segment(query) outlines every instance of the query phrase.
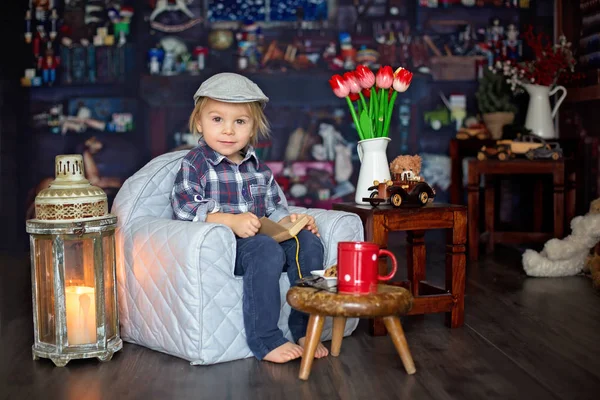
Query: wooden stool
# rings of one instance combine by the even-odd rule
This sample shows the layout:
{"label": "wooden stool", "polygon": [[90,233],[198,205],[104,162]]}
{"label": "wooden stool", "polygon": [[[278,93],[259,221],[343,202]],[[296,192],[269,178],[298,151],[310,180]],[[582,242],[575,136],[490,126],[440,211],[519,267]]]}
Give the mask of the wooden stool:
{"label": "wooden stool", "polygon": [[386,327],[401,358],[404,366],[408,374],[414,374],[416,371],[398,315],[406,314],[412,308],[413,298],[409,291],[401,287],[379,284],[378,293],[361,295],[333,293],[312,288],[298,287],[291,287],[287,294],[287,302],[295,309],[310,314],[304,351],[300,369],[299,378],[306,381],[309,377],[316,349],[321,337],[325,316],[334,316],[331,356],[339,356],[344,330],[347,318],[376,317],[382,317]]}

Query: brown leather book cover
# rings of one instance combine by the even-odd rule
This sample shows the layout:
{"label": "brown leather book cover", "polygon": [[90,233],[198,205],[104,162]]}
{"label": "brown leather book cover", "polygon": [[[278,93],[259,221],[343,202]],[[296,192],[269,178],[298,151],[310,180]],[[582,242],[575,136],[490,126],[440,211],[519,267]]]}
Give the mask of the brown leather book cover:
{"label": "brown leather book cover", "polygon": [[299,216],[295,222],[283,223],[277,223],[265,217],[260,218],[261,227],[258,233],[267,235],[275,239],[278,243],[292,238],[298,234],[307,224],[309,220],[307,216]]}

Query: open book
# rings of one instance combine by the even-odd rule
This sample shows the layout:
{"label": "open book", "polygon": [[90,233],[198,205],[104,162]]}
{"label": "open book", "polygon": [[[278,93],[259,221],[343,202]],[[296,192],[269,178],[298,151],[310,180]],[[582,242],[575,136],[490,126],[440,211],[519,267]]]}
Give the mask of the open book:
{"label": "open book", "polygon": [[295,236],[308,224],[309,220],[307,216],[300,215],[295,222],[281,223],[274,222],[266,217],[260,217],[261,227],[258,233],[260,234],[264,234],[273,238],[278,242],[281,242],[292,238]]}

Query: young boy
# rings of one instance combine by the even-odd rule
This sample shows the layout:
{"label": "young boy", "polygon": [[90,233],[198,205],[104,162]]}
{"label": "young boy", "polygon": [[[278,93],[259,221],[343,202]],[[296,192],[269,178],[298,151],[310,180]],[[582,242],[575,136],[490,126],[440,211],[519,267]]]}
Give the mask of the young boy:
{"label": "young boy", "polygon": [[[235,275],[243,276],[243,305],[244,323],[248,345],[256,358],[283,364],[302,355],[308,319],[306,314],[292,310],[288,322],[295,344],[288,341],[278,327],[280,304],[279,278],[282,272],[286,270],[291,286],[301,276],[309,276],[311,270],[323,268],[324,249],[314,219],[309,216],[309,225],[297,235],[300,246],[298,257],[299,269],[296,262],[297,243],[294,239],[278,243],[267,235],[257,234],[260,227],[259,218],[265,216],[277,222],[294,221],[298,217],[281,204],[277,185],[272,172],[257,156],[253,147],[260,137],[269,137],[269,125],[263,111],[268,99],[257,85],[241,75],[230,73],[220,73],[204,81],[194,96],[195,107],[189,119],[190,131],[201,136],[198,145],[185,156],[175,181],[171,198],[175,219],[217,223],[229,226],[237,237]],[[325,357],[329,351],[320,343],[314,356]]]}

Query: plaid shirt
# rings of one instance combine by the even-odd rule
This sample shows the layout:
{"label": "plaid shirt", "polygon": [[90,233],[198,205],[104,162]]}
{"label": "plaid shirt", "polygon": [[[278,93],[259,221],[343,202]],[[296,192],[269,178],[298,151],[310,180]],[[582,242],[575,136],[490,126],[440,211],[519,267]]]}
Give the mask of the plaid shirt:
{"label": "plaid shirt", "polygon": [[171,201],[174,219],[192,221],[206,221],[207,214],[218,212],[236,214],[247,212],[253,212],[258,218],[266,216],[273,220],[278,221],[289,215],[288,209],[280,202],[279,189],[274,179],[272,172],[264,163],[260,163],[252,146],[248,146],[245,156],[239,165],[234,163],[208,146],[202,138],[198,145],[185,156],[176,177],[171,196]]}

